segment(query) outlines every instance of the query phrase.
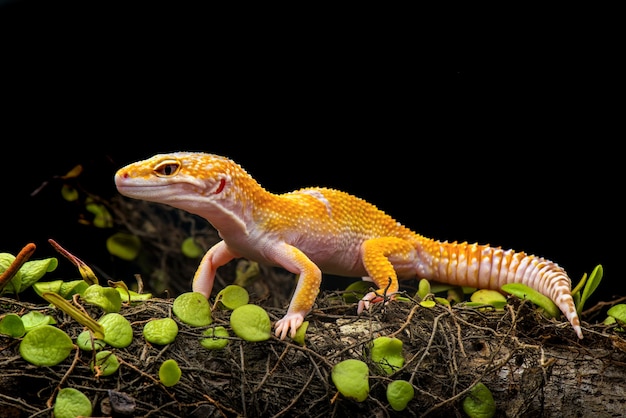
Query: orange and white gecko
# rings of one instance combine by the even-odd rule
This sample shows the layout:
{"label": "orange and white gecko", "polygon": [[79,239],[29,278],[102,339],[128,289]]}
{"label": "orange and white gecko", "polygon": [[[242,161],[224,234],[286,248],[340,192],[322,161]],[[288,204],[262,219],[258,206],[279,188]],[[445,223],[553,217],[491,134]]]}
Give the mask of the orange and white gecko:
{"label": "orange and white gecko", "polygon": [[524,283],[552,299],[570,322],[578,337],[582,339],[582,330],[571,293],[571,281],[563,269],[551,261],[521,252],[483,245],[432,240],[415,233],[367,201],[344,192],[327,188],[307,188],[283,194],[274,194],[266,190],[239,165],[226,157],[205,153],[179,152],[159,155],[122,167],[115,175],[115,184],[120,194],[133,198],[165,204],[202,216],[217,230],[222,240],[206,252],[194,276],[192,289],[210,297],[217,268],[239,257],[274,266],[278,266],[300,276],[286,315],[275,323],[275,333],[283,340],[289,333],[292,337],[312,308],[320,288],[322,273],[372,280],[378,289],[364,296],[356,309],[360,313],[373,302],[381,301],[383,293],[391,296],[399,290],[398,279],[423,278],[450,284],[486,289],[498,289],[505,283]]}

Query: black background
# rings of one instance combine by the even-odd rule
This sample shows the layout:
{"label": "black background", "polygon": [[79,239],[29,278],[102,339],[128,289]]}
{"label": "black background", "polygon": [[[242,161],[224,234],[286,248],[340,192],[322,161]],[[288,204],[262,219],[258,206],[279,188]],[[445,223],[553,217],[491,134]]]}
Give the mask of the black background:
{"label": "black background", "polygon": [[312,185],[336,187],[366,198],[414,230],[430,238],[487,243],[543,256],[565,267],[575,283],[598,264],[604,265],[605,279],[597,295],[606,299],[626,294],[622,276],[621,248],[625,233],[622,212],[623,75],[616,26],[610,21],[611,12],[582,10],[574,17],[555,14],[512,14],[507,11],[479,19],[464,9],[434,14],[412,10],[222,9],[161,3],[119,7],[69,2],[31,2],[24,0],[0,5],[2,36],[2,220],[0,251],[15,253],[28,241],[39,245],[35,258],[56,254],[45,241],[52,237],[104,271],[111,269],[101,235],[76,223],[76,213],[52,195],[53,187],[32,198],[29,194],[44,181],[83,163],[89,187],[103,196],[114,194],[113,175],[118,167],[161,151],[195,150],[227,155],[241,164],[266,188],[277,193]]}

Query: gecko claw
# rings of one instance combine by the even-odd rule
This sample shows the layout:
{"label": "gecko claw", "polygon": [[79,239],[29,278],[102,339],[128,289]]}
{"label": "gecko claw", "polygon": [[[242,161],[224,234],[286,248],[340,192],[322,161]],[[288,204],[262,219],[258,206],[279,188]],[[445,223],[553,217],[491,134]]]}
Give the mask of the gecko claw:
{"label": "gecko claw", "polygon": [[358,302],[357,310],[357,314],[360,314],[365,310],[369,309],[370,304],[373,303],[378,303],[382,301],[384,297],[382,297],[375,292],[371,292],[367,294]]}
{"label": "gecko claw", "polygon": [[282,340],[284,340],[288,333],[292,339],[296,334],[297,329],[301,326],[304,320],[304,316],[300,313],[287,313],[284,317],[276,322],[275,327],[275,335]]}

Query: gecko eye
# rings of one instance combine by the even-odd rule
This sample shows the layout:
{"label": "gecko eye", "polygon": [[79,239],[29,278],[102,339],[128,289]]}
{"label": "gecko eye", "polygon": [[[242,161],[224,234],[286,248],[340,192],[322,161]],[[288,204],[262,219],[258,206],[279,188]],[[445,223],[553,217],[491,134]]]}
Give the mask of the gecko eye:
{"label": "gecko eye", "polygon": [[154,172],[158,177],[170,177],[176,175],[180,171],[181,165],[179,161],[173,160],[165,160],[155,167]]}

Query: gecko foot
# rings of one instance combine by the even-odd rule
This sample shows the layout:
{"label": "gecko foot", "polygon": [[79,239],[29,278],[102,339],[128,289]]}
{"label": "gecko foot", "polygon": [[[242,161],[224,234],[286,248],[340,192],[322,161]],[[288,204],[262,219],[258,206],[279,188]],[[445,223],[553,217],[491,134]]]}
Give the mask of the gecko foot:
{"label": "gecko foot", "polygon": [[369,309],[370,304],[383,302],[387,303],[395,298],[395,294],[388,294],[386,299],[382,296],[374,292],[370,292],[363,297],[358,303],[357,308],[357,314],[361,314],[365,310]]}
{"label": "gecko foot", "polygon": [[293,313],[287,313],[282,319],[278,320],[275,324],[275,335],[283,341],[289,332],[291,339],[295,336],[297,330],[302,324],[304,320],[304,314],[297,312]]}

